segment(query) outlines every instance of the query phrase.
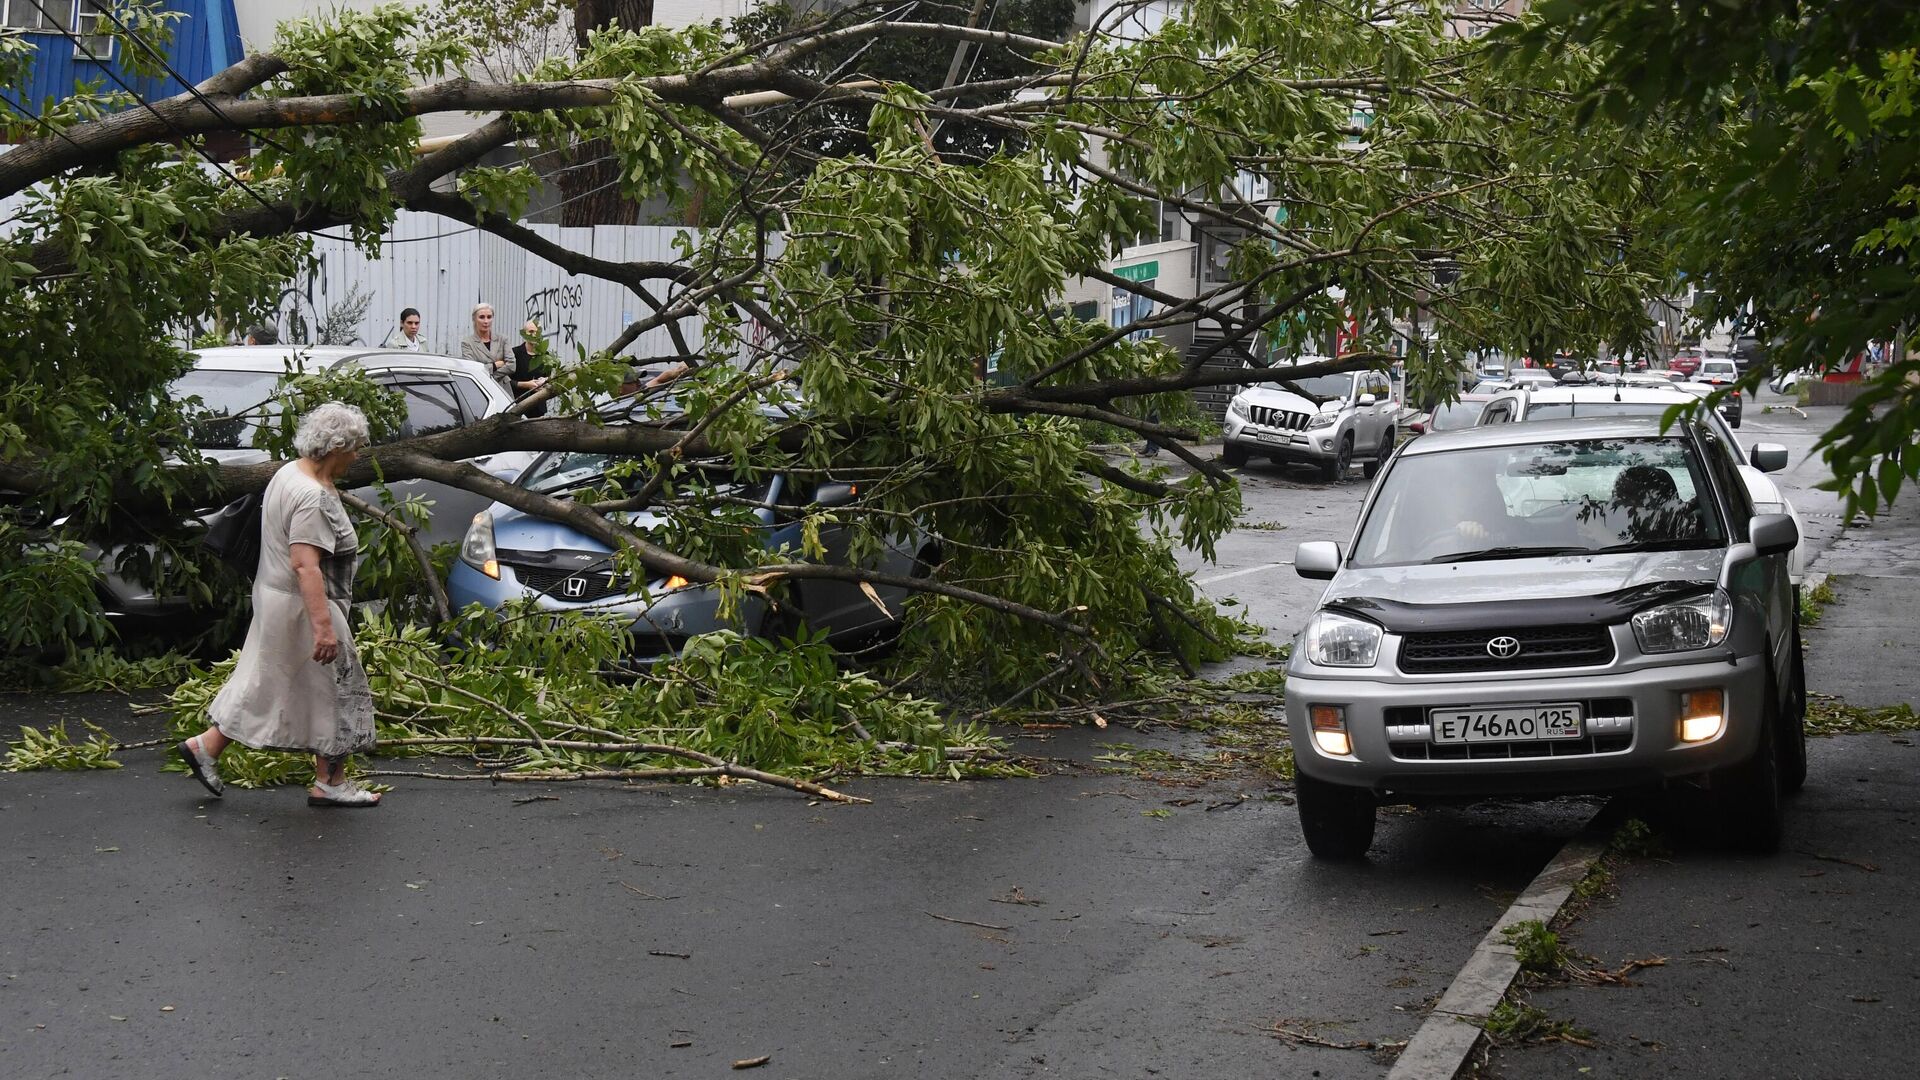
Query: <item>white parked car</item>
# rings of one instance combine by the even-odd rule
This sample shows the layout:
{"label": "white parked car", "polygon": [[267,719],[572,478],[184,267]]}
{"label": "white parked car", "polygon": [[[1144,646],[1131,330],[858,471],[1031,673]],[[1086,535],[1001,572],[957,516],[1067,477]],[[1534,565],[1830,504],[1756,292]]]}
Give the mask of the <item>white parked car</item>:
{"label": "white parked car", "polygon": [[[1364,371],[1308,377],[1280,384],[1284,369],[1276,369],[1276,384],[1247,386],[1231,400],[1226,418],[1222,456],[1228,466],[1244,466],[1253,455],[1263,455],[1277,462],[1305,462],[1317,465],[1327,481],[1343,477],[1356,457],[1364,460],[1364,475],[1371,479],[1393,450],[1398,405],[1385,373]],[[1314,362],[1325,358],[1301,357],[1299,363]]]}
{"label": "white parked car", "polygon": [[[255,435],[278,414],[272,391],[289,371],[316,372],[358,368],[375,382],[401,394],[407,411],[398,436],[407,438],[465,425],[504,410],[513,401],[479,363],[461,358],[365,347],[239,346],[197,351],[194,368],[172,383],[174,399],[199,398],[206,414],[196,425],[196,447],[204,457],[223,462],[246,463],[268,460],[267,452],[254,448]],[[491,504],[491,498],[431,481],[406,480],[387,485],[396,500],[416,496],[432,502],[431,518],[421,534],[424,542],[458,541],[475,515]],[[88,547],[104,570],[100,591],[109,615],[159,615],[184,605],[182,597],[156,596],[147,586],[114,572],[123,550],[119,546],[106,551]],[[489,471],[517,475],[537,455],[518,452],[474,459],[473,463]],[[362,488],[354,493],[378,504],[378,492]]]}
{"label": "white parked car", "polygon": [[[1519,389],[1498,395],[1482,410],[1481,425],[1603,416],[1660,415],[1672,406],[1697,400],[1697,396],[1678,385],[1663,389],[1631,385],[1609,386],[1561,386],[1534,389]],[[1706,426],[1736,451],[1742,478],[1757,514],[1781,513],[1791,517],[1801,537],[1805,531],[1799,513],[1768,474],[1786,468],[1789,453],[1783,445],[1761,442],[1745,449],[1720,411],[1703,409]],[[1806,554],[1803,543],[1796,543],[1788,558],[1790,579],[1797,588],[1804,578]]]}

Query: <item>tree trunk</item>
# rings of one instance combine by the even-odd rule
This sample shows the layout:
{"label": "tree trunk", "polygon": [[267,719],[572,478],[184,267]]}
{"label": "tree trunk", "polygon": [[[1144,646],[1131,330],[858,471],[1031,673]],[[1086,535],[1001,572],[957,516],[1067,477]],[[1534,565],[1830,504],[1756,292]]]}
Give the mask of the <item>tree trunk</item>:
{"label": "tree trunk", "polygon": [[[563,226],[630,225],[639,223],[639,207],[621,194],[618,187],[619,165],[609,157],[612,148],[606,140],[595,139],[577,143],[565,157],[565,164],[553,176],[562,199],[560,222]],[[615,22],[628,29],[652,25],[654,0],[575,0],[574,22],[576,49],[585,53],[589,33]]]}

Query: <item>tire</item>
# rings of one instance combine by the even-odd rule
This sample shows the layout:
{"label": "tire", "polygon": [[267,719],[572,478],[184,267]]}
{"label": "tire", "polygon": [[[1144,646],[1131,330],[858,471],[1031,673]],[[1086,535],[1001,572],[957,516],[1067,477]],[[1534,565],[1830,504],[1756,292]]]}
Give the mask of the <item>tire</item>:
{"label": "tire", "polygon": [[1714,777],[1715,811],[1721,842],[1735,849],[1758,854],[1772,853],[1778,849],[1783,833],[1782,775],[1780,765],[1781,724],[1775,683],[1770,677],[1764,691],[1762,728],[1753,758]]}
{"label": "tire", "polygon": [[1343,479],[1351,467],[1353,452],[1353,438],[1350,431],[1340,439],[1333,459],[1321,463],[1322,478],[1326,481],[1333,482]]}
{"label": "tire", "polygon": [[1780,746],[1780,783],[1783,794],[1795,794],[1804,787],[1807,776],[1807,746],[1805,730],[1806,693],[1804,663],[1799,629],[1796,623],[1793,633],[1786,712],[1779,727]]}
{"label": "tire", "polygon": [[1221,457],[1224,464],[1230,467],[1241,467],[1246,465],[1249,459],[1248,451],[1244,447],[1228,442],[1223,444]]}
{"label": "tire", "polygon": [[792,641],[799,630],[800,622],[792,600],[789,594],[770,598],[759,625],[754,636],[774,641]]}
{"label": "tire", "polygon": [[1374,479],[1392,452],[1394,444],[1394,430],[1389,426],[1383,434],[1375,455],[1372,459],[1363,464],[1363,478],[1370,480]]}
{"label": "tire", "polygon": [[1296,774],[1296,799],[1303,835],[1314,857],[1325,860],[1348,861],[1362,858],[1370,847],[1374,837],[1376,824],[1375,800],[1368,790],[1326,783],[1302,774]]}
{"label": "tire", "polygon": [[1741,427],[1743,414],[1735,414],[1735,415],[1730,422],[1730,427],[1737,429]]}

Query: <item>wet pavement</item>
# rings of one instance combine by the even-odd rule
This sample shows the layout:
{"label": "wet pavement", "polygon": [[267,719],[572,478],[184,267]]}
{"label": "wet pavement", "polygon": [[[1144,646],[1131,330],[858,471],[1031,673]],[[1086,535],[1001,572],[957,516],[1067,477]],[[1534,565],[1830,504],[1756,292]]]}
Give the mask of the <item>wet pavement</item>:
{"label": "wet pavement", "polygon": [[[1330,867],[1308,859],[1287,793],[1254,779],[1175,787],[1102,770],[1103,743],[1191,749],[1194,735],[1079,729],[1019,741],[1020,750],[1079,763],[1045,779],[951,783],[873,780],[845,784],[875,805],[839,807],[756,787],[439,784],[406,780],[377,811],[309,810],[296,788],[207,800],[187,778],[158,772],[159,751],[132,752],[118,772],[0,775],[0,910],[0,1057],[6,1077],[330,1077],[342,1073],[439,1076],[720,1076],[764,1054],[766,1077],[1380,1077],[1386,1060],[1364,1047],[1405,1040],[1512,897],[1595,809],[1582,801],[1387,813],[1368,863]],[[1694,1075],[1764,1075],[1712,1070],[1709,1053],[1758,1069],[1750,1032],[1788,1022],[1756,1003],[1788,999],[1753,942],[1790,939],[1798,949],[1873,940],[1908,866],[1899,850],[1844,840],[1862,820],[1903,828],[1912,797],[1896,770],[1854,779],[1875,757],[1837,742],[1816,749],[1816,781],[1793,825],[1810,851],[1874,862],[1881,870],[1793,855],[1756,867],[1687,855],[1623,872],[1619,937],[1604,937],[1597,909],[1589,949],[1617,957],[1702,943],[1740,950],[1729,995],[1695,1008],[1664,997],[1655,1019],[1692,1008],[1702,1051]],[[1311,608],[1320,587],[1291,574],[1292,546],[1306,539],[1345,539],[1367,485],[1358,477],[1326,487],[1300,473],[1250,466],[1244,521],[1198,578],[1284,639]],[[158,734],[157,718],[129,716],[122,698],[0,696],[0,728],[86,716],[128,740]],[[1818,1004],[1833,1009],[1913,1006],[1895,985],[1911,954],[1885,953],[1884,979],[1832,979]],[[1743,436],[1778,433],[1803,465],[1814,423],[1754,415]],[[1574,1071],[1551,1051],[1498,1062],[1514,1076]],[[1857,906],[1810,909],[1806,890],[1853,888]],[[1699,933],[1651,943],[1640,932],[1706,921]],[[1808,531],[1824,544],[1840,531],[1836,515]],[[1828,1001],[1843,991],[1884,1002]],[[1796,488],[1804,515],[1823,511]]]}

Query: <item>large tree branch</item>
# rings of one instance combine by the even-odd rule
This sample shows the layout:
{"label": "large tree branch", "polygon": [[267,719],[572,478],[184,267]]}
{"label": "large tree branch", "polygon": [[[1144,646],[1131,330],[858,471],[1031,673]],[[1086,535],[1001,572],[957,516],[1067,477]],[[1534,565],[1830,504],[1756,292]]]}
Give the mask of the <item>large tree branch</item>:
{"label": "large tree branch", "polygon": [[390,99],[375,99],[361,92],[242,99],[237,96],[288,70],[286,61],[271,55],[252,55],[187,92],[100,119],[73,125],[59,134],[28,141],[0,155],[0,196],[10,195],[65,171],[107,164],[124,151],[145,144],[228,131],[239,132],[392,122],[430,114],[453,112],[510,113],[604,107],[616,103],[621,89],[637,87],[671,103],[713,107],[730,95],[765,89],[782,89],[789,64],[810,53],[861,38],[932,37],[1011,45],[1032,49],[1057,48],[1058,43],[1001,32],[941,24],[873,22],[847,27],[802,39],[764,60],[689,74],[493,84],[462,77],[409,88]]}

